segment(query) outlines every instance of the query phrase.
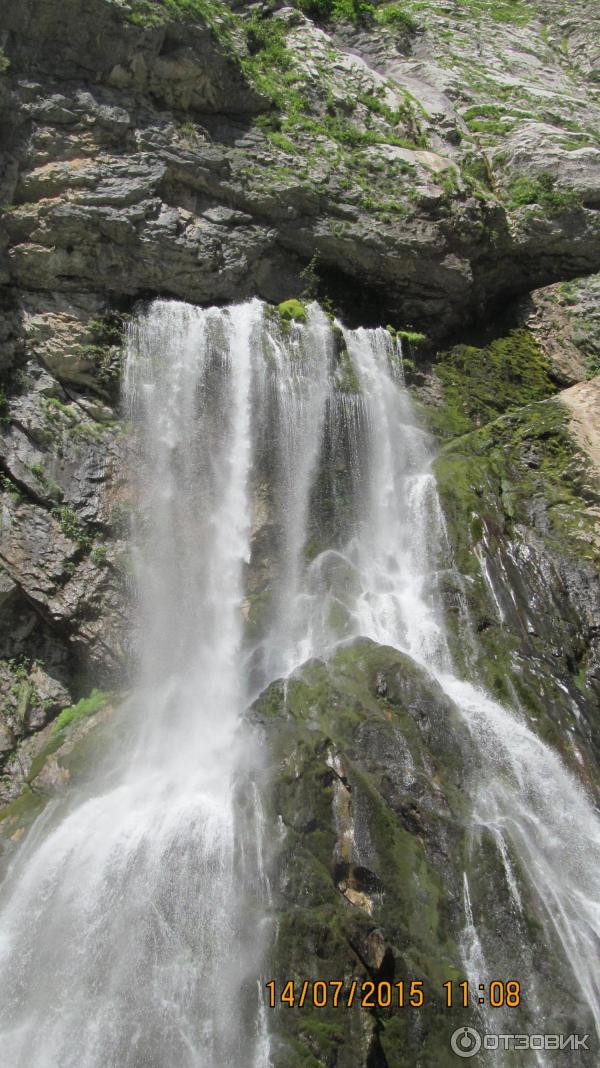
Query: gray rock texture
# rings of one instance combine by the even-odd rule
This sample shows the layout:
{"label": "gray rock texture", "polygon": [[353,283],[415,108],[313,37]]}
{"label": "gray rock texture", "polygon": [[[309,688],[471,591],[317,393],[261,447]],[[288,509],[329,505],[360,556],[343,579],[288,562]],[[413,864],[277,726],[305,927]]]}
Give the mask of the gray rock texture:
{"label": "gray rock texture", "polygon": [[76,0],[57,9],[51,0],[29,0],[6,8],[0,18],[7,66],[3,74],[3,278],[21,291],[137,297],[157,292],[199,302],[229,300],[252,293],[281,300],[300,285],[300,271],[314,255],[335,290],[366,288],[365,304],[439,335],[508,295],[600,267],[598,93],[590,58],[597,18],[575,3],[557,28],[552,0],[514,5],[514,21],[496,21],[491,5],[429,4],[426,10],[416,3],[412,33],[388,24],[316,26],[298,12],[284,7],[257,22],[279,36],[278,53],[248,32],[250,21],[217,2],[199,4],[196,18],[177,18],[177,7],[93,0],[84,13]]}

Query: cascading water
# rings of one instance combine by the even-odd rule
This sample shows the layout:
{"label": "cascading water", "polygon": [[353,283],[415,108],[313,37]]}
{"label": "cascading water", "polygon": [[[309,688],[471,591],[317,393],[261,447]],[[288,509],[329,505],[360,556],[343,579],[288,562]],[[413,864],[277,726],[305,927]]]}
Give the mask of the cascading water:
{"label": "cascading water", "polygon": [[[532,734],[521,719],[454,674],[436,598],[436,576],[445,554],[445,536],[426,437],[416,423],[402,380],[400,354],[386,331],[343,331],[312,304],[307,323],[283,326],[257,301],[223,311],[159,301],[140,317],[130,335],[125,394],[133,426],[132,461],[137,515],[133,540],[139,594],[136,630],[140,669],[135,692],[122,714],[129,725],[126,739],[80,793],[46,810],[11,864],[2,890],[0,1048],[10,1068],[269,1068],[269,1045],[259,979],[264,926],[258,921],[270,895],[263,864],[265,830],[259,798],[250,793],[242,826],[236,799],[237,772],[243,761],[258,759],[239,743],[241,713],[260,689],[314,655],[325,656],[340,642],[362,635],[405,651],[434,675],[465,716],[479,765],[478,786],[473,792],[473,827],[490,831],[518,912],[525,883],[554,934],[600,1033],[600,991],[596,969],[600,931],[600,823],[592,804],[551,750]],[[477,930],[480,907],[465,875],[465,969],[475,972],[490,949],[490,934]]]}
{"label": "cascading water", "polygon": [[[257,942],[249,937],[244,902],[256,889],[245,883],[251,849],[239,847],[234,822],[235,726],[245,699],[243,679],[236,660],[240,645],[243,566],[249,555],[251,431],[251,364],[260,336],[261,306],[257,303],[213,314],[167,303],[156,305],[131,332],[124,395],[133,424],[132,462],[137,511],[134,545],[140,594],[137,632],[140,650],[140,677],[129,711],[133,736],[113,787],[96,781],[89,799],[80,799],[28,858],[19,859],[8,877],[0,949],[4,991],[1,1046],[8,1065],[32,1068],[157,1066],[220,1068],[242,1063],[259,1067],[269,1063],[257,989]],[[260,880],[259,865],[253,864],[253,878]]]}

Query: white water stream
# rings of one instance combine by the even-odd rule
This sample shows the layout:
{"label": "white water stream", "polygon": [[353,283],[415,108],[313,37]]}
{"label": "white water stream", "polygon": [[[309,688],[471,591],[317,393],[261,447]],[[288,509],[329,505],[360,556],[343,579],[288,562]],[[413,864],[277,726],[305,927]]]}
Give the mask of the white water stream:
{"label": "white water stream", "polygon": [[[137,518],[133,539],[139,593],[136,628],[140,666],[135,695],[130,703],[131,741],[115,758],[111,778],[98,777],[64,809],[51,805],[15,856],[4,882],[0,923],[0,1052],[10,1068],[269,1068],[269,1042],[259,983],[263,935],[256,904],[269,896],[263,864],[264,827],[258,799],[242,832],[237,824],[235,798],[240,713],[257,692],[313,655],[326,655],[340,641],[362,635],[405,651],[435,676],[460,709],[470,730],[480,769],[472,819],[495,836],[513,899],[521,906],[520,890],[506,844],[517,859],[600,1032],[600,820],[591,802],[552,750],[530,732],[523,720],[453,673],[442,620],[436,606],[436,574],[445,550],[445,535],[426,438],[415,421],[402,381],[399,355],[386,330],[344,332],[349,358],[335,355],[339,334],[314,304],[307,324],[280,329],[257,300],[225,311],[158,301],[140,317],[130,336],[125,395],[134,429],[133,460]],[[465,967],[482,953],[476,925],[479,907],[465,882]],[[268,570],[268,597],[255,577]],[[356,375],[359,392],[346,388]]]}

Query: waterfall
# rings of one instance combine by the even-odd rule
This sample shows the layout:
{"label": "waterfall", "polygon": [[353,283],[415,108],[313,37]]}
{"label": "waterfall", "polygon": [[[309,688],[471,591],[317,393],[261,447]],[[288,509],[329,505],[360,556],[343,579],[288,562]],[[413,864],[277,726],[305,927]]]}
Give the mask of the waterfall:
{"label": "waterfall", "polygon": [[[395,384],[389,357],[378,342],[379,334],[359,330],[348,340],[361,380],[362,394],[372,413],[370,450],[375,459],[368,518],[362,537],[361,593],[357,601],[357,632],[403,650],[429,670],[459,709],[469,729],[480,766],[474,796],[473,823],[501,839],[500,859],[506,864],[505,838],[510,840],[535,896],[537,908],[553,932],[568,964],[569,982],[574,983],[600,1037],[600,979],[597,966],[600,949],[600,820],[596,807],[553,750],[532,733],[519,713],[497,703],[479,686],[454,675],[443,627],[435,610],[433,575],[443,553],[444,528],[426,441],[412,423],[407,395]],[[466,929],[466,969],[470,970],[475,929],[470,901]],[[508,886],[513,900],[519,894],[512,871]],[[553,1006],[546,1005],[544,1019],[551,1029]],[[532,996],[536,977],[531,975]],[[479,911],[485,917],[485,901]]]}
{"label": "waterfall", "polygon": [[224,1068],[241,1063],[260,1068],[269,1062],[257,988],[258,943],[244,902],[260,890],[261,872],[251,853],[260,854],[261,811],[254,805],[254,850],[237,839],[234,812],[237,722],[247,699],[238,660],[242,631],[243,568],[249,557],[252,372],[253,357],[261,341],[262,306],[257,301],[226,312],[204,312],[179,304],[157,303],[134,326],[129,340],[124,399],[132,425],[131,466],[136,513],[132,537],[139,593],[134,638],[140,652],[136,690],[127,710],[130,727],[129,752],[113,755],[119,772],[113,785],[97,779],[90,786],[91,796],[73,799],[70,810],[49,832],[32,855],[18,859],[6,880],[0,951],[4,990],[1,1045],[7,1065],[29,1068],[88,1068],[111,1065],[122,1067]]}
{"label": "waterfall", "polygon": [[[306,323],[284,324],[257,300],[230,309],[203,309],[157,300],[131,327],[126,365],[125,403],[132,426],[131,464],[136,605],[132,639],[138,666],[134,691],[120,714],[128,726],[90,780],[64,802],[50,804],[12,860],[2,890],[0,929],[0,1050],[13,1068],[269,1068],[269,1037],[261,990],[261,954],[269,932],[263,921],[270,892],[264,860],[266,827],[259,796],[251,792],[242,822],[236,800],[240,769],[260,762],[241,726],[242,711],[269,682],[361,635],[405,651],[439,681],[467,721],[480,769],[473,795],[473,825],[491,831],[517,912],[522,908],[520,879],[526,879],[600,1030],[600,991],[596,965],[600,932],[600,821],[590,800],[552,751],[511,711],[453,671],[435,584],[446,553],[444,524],[431,467],[431,449],[402,384],[401,353],[387,331],[345,330],[311,304]],[[482,910],[465,875],[466,959],[470,971],[490,948],[478,925]]]}

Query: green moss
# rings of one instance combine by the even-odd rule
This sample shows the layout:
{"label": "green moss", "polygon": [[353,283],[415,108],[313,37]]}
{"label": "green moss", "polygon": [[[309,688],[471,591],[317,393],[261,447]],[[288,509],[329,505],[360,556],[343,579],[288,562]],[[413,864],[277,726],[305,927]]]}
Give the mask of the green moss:
{"label": "green moss", "polygon": [[535,517],[541,503],[544,507],[545,541],[562,555],[596,561],[598,555],[592,536],[596,520],[588,511],[590,491],[587,465],[570,436],[567,410],[557,400],[548,400],[507,415],[445,446],[434,464],[438,487],[450,527],[451,540],[462,573],[478,572],[478,565],[472,554],[471,535],[479,532],[481,527],[472,528],[469,517],[477,516],[490,532],[509,533],[512,525],[522,523],[535,526]]}
{"label": "green moss", "polygon": [[356,394],[360,392],[360,382],[355,367],[341,331],[335,331],[337,339],[337,360],[335,374],[335,380],[336,386],[342,393],[351,394]]}
{"label": "green moss", "polygon": [[86,698],[82,699],[74,705],[64,709],[57,718],[53,726],[53,731],[57,733],[63,731],[69,726],[91,715],[107,705],[111,699],[110,693],[93,689],[90,695]]}
{"label": "green moss", "polygon": [[556,386],[551,377],[551,368],[532,334],[525,330],[515,330],[508,337],[495,340],[485,348],[460,345],[440,355],[435,369],[443,389],[443,406],[430,412],[431,428],[443,439],[458,436],[486,423],[503,413],[546,398],[556,393]]}
{"label": "green moss", "polygon": [[416,346],[422,345],[428,340],[425,334],[412,330],[407,329],[405,330],[397,329],[388,324],[386,328],[393,337],[409,343],[409,345]]}
{"label": "green moss", "polygon": [[[587,462],[569,434],[569,414],[558,400],[552,399],[524,407],[446,445],[433,464],[452,551],[452,569],[448,574],[443,599],[450,647],[458,670],[485,686],[499,700],[512,706],[518,701],[525,714],[532,716],[532,729],[577,767],[565,741],[569,736],[572,709],[564,694],[565,681],[577,688],[586,672],[581,666],[585,651],[581,630],[572,626],[578,606],[567,599],[561,576],[572,568],[600,571],[595,510],[600,498]],[[502,619],[485,575],[489,574],[506,610]],[[513,546],[524,545],[531,547],[519,559],[516,570]],[[506,597],[501,592],[507,584],[516,596]],[[479,563],[483,555],[488,563],[486,574]]]}
{"label": "green moss", "polygon": [[307,314],[304,306],[298,299],[290,299],[283,302],[278,305],[278,311],[283,321],[288,323],[293,321],[303,323],[307,322]]}
{"label": "green moss", "polygon": [[33,684],[27,679],[19,682],[17,694],[17,703],[15,713],[16,718],[20,723],[24,722],[35,692]]}
{"label": "green moss", "polygon": [[16,824],[33,819],[44,806],[45,802],[45,798],[34,793],[28,786],[18,797],[0,810],[0,824],[6,823],[10,824],[11,829]]}
{"label": "green moss", "polygon": [[33,783],[42,770],[49,756],[53,754],[59,748],[62,743],[62,736],[57,732],[32,761],[26,782],[29,784]]}
{"label": "green moss", "polygon": [[247,596],[247,616],[244,629],[244,636],[246,641],[251,643],[263,638],[268,629],[273,605],[272,601],[273,595],[272,590],[267,586]]}
{"label": "green moss", "polygon": [[[257,701],[254,712],[269,719],[272,800],[268,807],[285,828],[276,861],[282,896],[277,909],[277,934],[270,965],[275,978],[355,978],[360,982],[376,975],[377,967],[365,959],[365,944],[376,932],[384,938],[388,965],[396,975],[422,979],[431,1000],[448,977],[461,975],[461,959],[447,903],[460,890],[449,888],[453,878],[434,843],[442,841],[457,860],[458,871],[468,864],[460,815],[467,809],[462,794],[464,773],[460,746],[468,739],[459,717],[432,679],[405,655],[364,639],[339,649],[329,663],[310,661],[285,683],[276,683]],[[354,1011],[314,1013],[310,1007],[305,1011],[288,1010],[272,1015],[273,1031],[284,1045],[276,1066],[321,1063],[327,1058],[349,1064],[358,1041],[364,1042],[365,1015]],[[386,1049],[390,1066],[415,1063],[410,1013],[376,1011],[369,1022],[390,1037]],[[437,1048],[447,1041],[448,1015],[433,1010],[429,1000],[418,1042],[436,1064]],[[340,836],[351,819],[364,830],[365,867],[358,865],[348,840],[340,853]],[[406,789],[397,773],[396,757],[387,765],[385,754],[397,753],[400,741],[414,777]],[[348,888],[367,896],[371,911],[345,897]],[[394,1030],[395,1019],[405,1021]]]}
{"label": "green moss", "polygon": [[549,173],[539,175],[537,178],[517,177],[508,186],[507,194],[508,208],[513,209],[529,205],[537,205],[543,209],[551,216],[558,215],[565,211],[572,210],[581,206],[581,194],[576,190],[563,188],[557,185],[555,177]]}

